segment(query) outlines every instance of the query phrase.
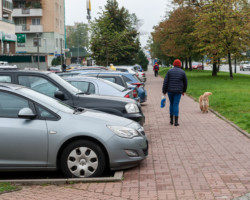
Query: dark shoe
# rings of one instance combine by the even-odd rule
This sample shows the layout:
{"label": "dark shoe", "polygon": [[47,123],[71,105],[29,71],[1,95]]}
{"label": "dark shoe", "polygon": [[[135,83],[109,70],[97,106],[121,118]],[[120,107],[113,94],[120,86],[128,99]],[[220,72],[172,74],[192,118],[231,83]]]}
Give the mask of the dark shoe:
{"label": "dark shoe", "polygon": [[178,116],[175,116],[175,124],[173,125],[178,126],[179,126],[178,120]]}
{"label": "dark shoe", "polygon": [[170,115],[170,124],[173,125],[173,115]]}

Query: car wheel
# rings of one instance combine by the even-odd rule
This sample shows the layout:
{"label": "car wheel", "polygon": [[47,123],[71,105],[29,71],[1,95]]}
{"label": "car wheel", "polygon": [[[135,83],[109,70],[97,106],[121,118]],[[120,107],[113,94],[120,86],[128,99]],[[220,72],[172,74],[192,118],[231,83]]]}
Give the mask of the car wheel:
{"label": "car wheel", "polygon": [[103,172],[105,168],[105,158],[104,154],[102,150],[96,143],[89,141],[82,140],[80,141],[76,141],[72,143],[69,144],[63,151],[61,157],[60,163],[62,171],[66,177],[71,178],[77,178],[96,177],[100,176]]}

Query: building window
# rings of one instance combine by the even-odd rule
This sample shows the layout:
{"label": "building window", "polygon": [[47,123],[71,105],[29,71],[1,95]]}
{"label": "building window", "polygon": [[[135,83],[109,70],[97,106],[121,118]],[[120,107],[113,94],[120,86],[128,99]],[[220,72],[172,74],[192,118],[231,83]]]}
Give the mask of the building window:
{"label": "building window", "polygon": [[32,25],[40,25],[40,18],[33,18],[32,21]]}
{"label": "building window", "polygon": [[17,43],[17,47],[25,47],[25,43]]}
{"label": "building window", "polygon": [[21,25],[26,24],[26,18],[16,18],[15,21],[16,26],[17,25]]}
{"label": "building window", "polygon": [[56,47],[58,47],[58,39],[56,39]]}
{"label": "building window", "polygon": [[33,42],[34,47],[37,47],[39,45],[41,48],[41,38],[35,38],[34,37]]}

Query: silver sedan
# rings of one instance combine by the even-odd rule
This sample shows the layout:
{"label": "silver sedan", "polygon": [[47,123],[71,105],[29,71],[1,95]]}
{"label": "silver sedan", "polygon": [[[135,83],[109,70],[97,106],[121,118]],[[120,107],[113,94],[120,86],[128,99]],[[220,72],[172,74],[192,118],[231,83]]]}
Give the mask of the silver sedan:
{"label": "silver sedan", "polygon": [[101,95],[114,96],[130,98],[133,98],[133,94],[132,90],[126,88],[110,81],[102,79],[102,78],[91,77],[81,76],[73,76],[75,77],[71,77],[63,78],[67,81],[80,90],[84,93],[89,94],[94,94]]}
{"label": "silver sedan", "polygon": [[143,128],[137,123],[128,119],[92,110],[81,108],[73,108],[64,104],[61,102],[22,86],[4,83],[0,83],[0,171],[18,170],[52,170],[61,169],[66,177],[87,177],[100,176],[107,166],[112,170],[129,168],[136,165],[146,158],[148,146],[146,137]]}

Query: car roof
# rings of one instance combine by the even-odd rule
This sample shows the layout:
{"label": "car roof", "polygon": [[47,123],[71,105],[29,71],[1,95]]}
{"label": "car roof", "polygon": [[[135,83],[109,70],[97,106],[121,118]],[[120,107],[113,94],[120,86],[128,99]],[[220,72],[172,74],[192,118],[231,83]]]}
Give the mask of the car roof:
{"label": "car roof", "polygon": [[6,73],[4,72],[8,73],[6,72],[17,73],[34,73],[45,74],[49,74],[53,73],[49,71],[44,71],[30,70],[9,70],[5,69],[7,70],[2,70],[0,69],[1,74],[2,72]]}
{"label": "car roof", "polygon": [[68,80],[83,80],[81,79],[90,80],[98,80],[102,81],[104,80],[96,77],[90,77],[84,76],[78,75],[80,76],[67,77],[63,79]]}
{"label": "car roof", "polygon": [[10,83],[1,83],[0,81],[0,88],[6,88],[16,90],[22,88],[26,87],[24,86]]}

